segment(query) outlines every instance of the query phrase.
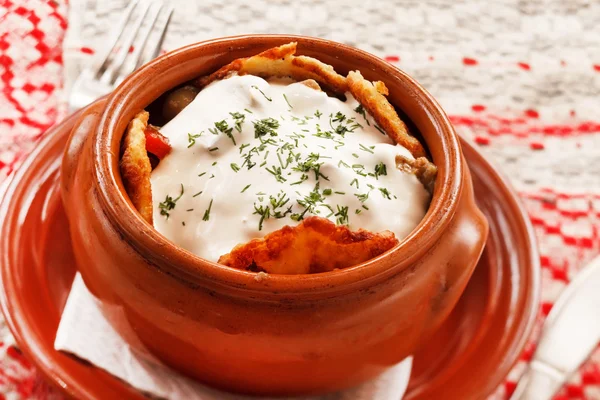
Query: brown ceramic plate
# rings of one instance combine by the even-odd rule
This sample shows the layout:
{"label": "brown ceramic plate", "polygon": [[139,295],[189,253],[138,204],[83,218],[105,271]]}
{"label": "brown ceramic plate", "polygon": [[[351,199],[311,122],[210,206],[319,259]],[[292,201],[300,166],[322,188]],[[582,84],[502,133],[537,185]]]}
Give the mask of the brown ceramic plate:
{"label": "brown ceramic plate", "polygon": [[[501,382],[517,359],[531,330],[536,315],[539,293],[539,267],[533,231],[515,195],[497,173],[472,146],[462,141],[463,150],[472,172],[478,204],[490,221],[490,235],[481,260],[457,307],[442,327],[415,356],[413,372],[406,399],[478,399],[490,394]],[[0,204],[0,258],[1,278],[0,293],[4,315],[23,352],[50,380],[67,394],[76,398],[97,399],[116,398],[144,399],[141,395],[119,380],[102,371],[54,350],[53,344],[60,317],[75,271],[65,211],[61,203],[58,172],[67,137],[78,116],[74,115],[52,129],[8,184],[4,185],[5,195]]]}

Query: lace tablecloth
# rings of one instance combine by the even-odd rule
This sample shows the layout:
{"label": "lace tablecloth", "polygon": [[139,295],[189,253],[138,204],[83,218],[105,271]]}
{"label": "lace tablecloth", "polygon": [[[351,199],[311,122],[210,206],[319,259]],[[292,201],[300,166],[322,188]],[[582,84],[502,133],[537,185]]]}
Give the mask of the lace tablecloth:
{"label": "lace tablecloth", "polygon": [[[558,295],[583,265],[600,251],[599,229],[600,207],[600,44],[600,3],[592,1],[470,1],[466,0],[347,2],[305,1],[179,1],[165,46],[166,50],[193,41],[241,33],[290,33],[318,36],[344,42],[374,53],[412,74],[442,103],[460,134],[474,141],[512,182],[525,202],[538,235],[543,267],[542,300],[539,322],[547,315]],[[53,0],[0,0],[0,181],[11,173],[49,127],[65,117],[64,92],[73,80],[81,63],[89,62],[102,43],[111,20],[126,1],[71,0],[69,5]],[[0,320],[0,399],[61,397],[43,382],[34,367],[19,353],[4,323]],[[600,349],[563,388],[557,399],[600,399]],[[507,398],[535,348],[531,343],[494,398]]]}

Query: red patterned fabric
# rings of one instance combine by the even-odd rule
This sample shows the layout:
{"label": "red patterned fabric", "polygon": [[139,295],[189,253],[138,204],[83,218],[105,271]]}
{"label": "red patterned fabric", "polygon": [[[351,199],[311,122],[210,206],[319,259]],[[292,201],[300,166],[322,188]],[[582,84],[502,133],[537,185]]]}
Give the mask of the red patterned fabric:
{"label": "red patterned fabric", "polygon": [[[0,182],[13,171],[34,146],[46,130],[57,122],[64,116],[64,107],[58,96],[62,83],[62,44],[67,23],[66,18],[66,6],[50,1],[13,2],[8,0],[1,0],[0,5]],[[23,356],[13,344],[13,339],[4,321],[0,316],[0,399],[46,399],[58,396],[56,392],[45,383],[38,372]]]}
{"label": "red patterned fabric", "polygon": [[[523,87],[523,99],[512,99],[511,107],[498,106],[504,88],[493,88],[488,94],[483,87],[481,97],[451,99],[440,95],[444,87],[428,86],[450,113],[457,130],[480,146],[514,182],[529,212],[539,240],[543,270],[542,301],[537,331],[559,294],[584,264],[599,252],[600,186],[597,155],[600,142],[600,120],[597,116],[600,75],[600,56],[596,49],[595,55],[579,60],[573,50],[553,59],[528,59],[525,52],[522,58],[507,62],[485,52],[464,54],[452,53],[441,61],[441,52],[407,57],[403,54],[383,54],[387,60],[416,75],[421,81],[454,82],[450,76],[427,76],[427,66],[442,62],[450,65],[467,85],[472,83],[471,74],[489,74],[489,82],[497,81],[494,77],[509,77]],[[67,27],[67,4],[50,0],[0,1],[0,181],[13,171],[47,129],[66,115],[61,91],[63,82],[63,41]],[[6,325],[0,320],[0,399],[37,399],[60,398],[59,394],[42,382],[39,374],[14,346]],[[600,348],[560,392],[556,399],[600,399]],[[555,108],[551,102],[531,101],[529,95],[535,88],[539,97],[551,99],[554,94],[545,92],[545,83],[536,88],[535,77],[544,76],[544,82],[559,82],[566,74],[574,75],[572,103]],[[493,398],[504,399],[514,390],[516,381],[535,351],[533,341],[525,350],[519,362]],[[91,57],[95,52],[94,45],[73,48],[81,57]],[[570,86],[555,84],[552,90],[571,90]],[[585,98],[596,98],[596,105],[590,105]],[[228,10],[219,17],[226,19],[232,15]],[[582,2],[583,13],[593,14]],[[378,51],[377,46],[363,46],[372,51]],[[582,163],[574,162],[573,157],[581,157]],[[521,100],[523,107],[514,107]],[[540,71],[552,71],[541,76]]]}

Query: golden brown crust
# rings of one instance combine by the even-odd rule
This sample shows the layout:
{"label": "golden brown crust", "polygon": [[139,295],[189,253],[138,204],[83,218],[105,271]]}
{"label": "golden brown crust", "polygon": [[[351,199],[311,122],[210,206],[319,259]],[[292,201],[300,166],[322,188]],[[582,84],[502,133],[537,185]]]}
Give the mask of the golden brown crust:
{"label": "golden brown crust", "polygon": [[311,78],[329,88],[334,92],[342,94],[347,91],[347,85],[346,78],[336,72],[332,66],[310,57],[302,56],[290,56],[294,68],[290,69],[293,73],[292,77],[301,77],[307,74],[305,79],[309,79],[311,74],[315,76]]}
{"label": "golden brown crust", "polygon": [[194,81],[195,86],[202,88],[214,81],[226,78],[234,73],[241,75],[250,74],[264,78],[287,77],[297,81],[313,80],[326,89],[338,94],[342,94],[349,91],[356,99],[373,117],[379,126],[397,143],[407,148],[415,158],[425,157],[425,151],[422,145],[414,136],[410,135],[405,123],[401,120],[393,106],[389,102],[386,97],[390,92],[382,81],[369,82],[357,71],[351,71],[346,78],[338,74],[332,66],[311,57],[303,56],[295,56],[297,45],[296,41],[281,46],[270,49],[251,57],[237,59],[226,65],[210,75],[199,78]]}
{"label": "golden brown crust", "polygon": [[128,195],[136,209],[139,211],[143,218],[151,224],[153,223],[152,213],[153,209],[150,177],[152,169],[146,149],[146,140],[144,131],[147,127],[149,115],[147,111],[140,111],[129,124],[123,140],[123,154],[120,161],[120,170],[124,185]]}
{"label": "golden brown crust", "polygon": [[378,125],[397,143],[408,149],[415,158],[421,157],[425,156],[425,151],[422,145],[415,137],[411,136],[405,124],[399,117],[395,109],[384,96],[380,91],[387,94],[387,88],[383,89],[383,82],[378,82],[376,86],[367,80],[357,71],[350,71],[347,78],[350,93],[355,97],[355,98],[373,117]]}
{"label": "golden brown crust", "polygon": [[405,172],[414,174],[430,193],[432,193],[435,180],[437,173],[437,167],[426,158],[422,157],[413,160],[397,154],[396,159],[396,167]]}
{"label": "golden brown crust", "polygon": [[346,78],[336,73],[332,66],[310,57],[294,55],[296,51],[297,43],[294,42],[270,49],[251,57],[237,59],[209,75],[196,79],[193,83],[201,89],[216,80],[223,79],[236,72],[240,75],[250,74],[264,78],[287,77],[300,81],[311,79],[338,94],[344,94],[347,90]]}
{"label": "golden brown crust", "polygon": [[308,79],[300,82],[299,83],[304,85],[310,88],[318,91],[322,91],[319,85],[315,80],[312,79]]}
{"label": "golden brown crust", "polygon": [[209,75],[198,78],[192,81],[193,84],[200,89],[202,89],[206,86],[215,81],[224,79],[228,77],[234,73],[236,73],[240,70],[243,63],[247,58],[241,58],[235,60],[229,64],[226,65]]}
{"label": "golden brown crust", "polygon": [[306,219],[294,227],[286,226],[261,238],[236,246],[231,252],[220,257],[219,263],[239,269],[281,274],[302,274],[331,271],[337,269],[349,267],[368,260],[381,254],[398,244],[398,240],[392,232],[386,231],[379,233],[374,233],[364,230],[352,231],[346,226],[337,226],[332,222],[324,218],[314,216]]}
{"label": "golden brown crust", "polygon": [[389,95],[389,91],[386,85],[381,81],[374,81],[373,84],[375,88],[380,94],[384,96],[388,96]]}

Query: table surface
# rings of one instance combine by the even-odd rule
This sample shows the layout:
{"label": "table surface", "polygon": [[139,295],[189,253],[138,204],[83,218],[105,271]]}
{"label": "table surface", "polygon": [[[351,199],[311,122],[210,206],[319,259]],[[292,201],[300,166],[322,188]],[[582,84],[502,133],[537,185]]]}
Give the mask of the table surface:
{"label": "table surface", "polygon": [[[458,132],[476,143],[485,155],[511,180],[525,204],[538,237],[542,267],[542,301],[537,325],[532,339],[512,372],[492,398],[507,398],[535,349],[535,335],[559,294],[583,266],[600,251],[599,227],[600,211],[600,120],[598,110],[600,86],[600,2],[579,0],[561,1],[544,0],[487,2],[439,0],[432,2],[415,0],[367,2],[355,0],[343,2],[270,0],[231,2],[179,0],[165,46],[166,50],[198,40],[241,33],[289,33],[319,36],[350,44],[377,54],[415,77],[438,99],[450,116]],[[66,116],[65,96],[81,65],[91,62],[125,0],[102,1],[0,0],[0,182],[13,172],[46,130]],[[61,395],[44,383],[35,368],[21,355],[0,316],[0,399],[61,399]],[[561,391],[556,399],[600,399],[600,347]]]}

